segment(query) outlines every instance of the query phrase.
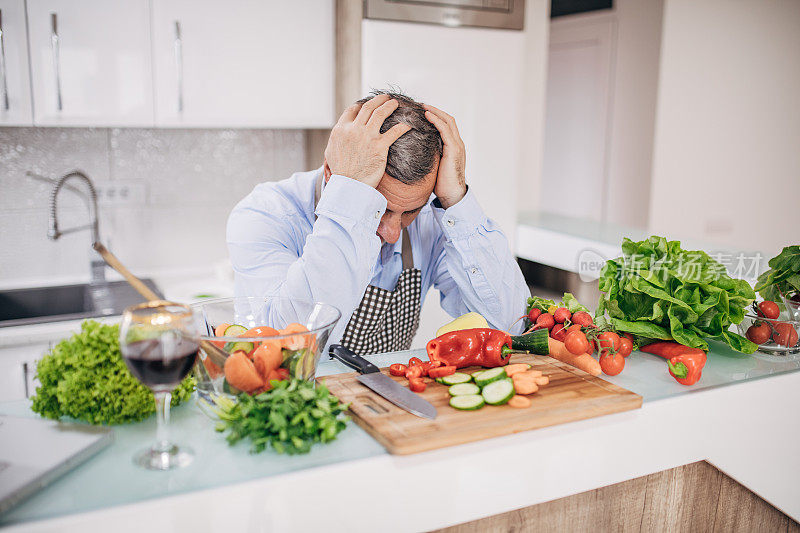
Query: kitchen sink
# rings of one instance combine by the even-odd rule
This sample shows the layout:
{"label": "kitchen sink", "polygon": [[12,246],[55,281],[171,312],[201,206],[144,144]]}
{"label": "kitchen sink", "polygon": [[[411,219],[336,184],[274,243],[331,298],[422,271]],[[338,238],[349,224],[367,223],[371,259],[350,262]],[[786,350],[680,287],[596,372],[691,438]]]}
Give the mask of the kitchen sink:
{"label": "kitchen sink", "polygon": [[[81,284],[8,290],[0,292],[0,328],[5,327],[98,317],[120,315],[125,308],[145,300],[126,281]],[[161,297],[162,295],[152,280],[144,278],[143,282]]]}

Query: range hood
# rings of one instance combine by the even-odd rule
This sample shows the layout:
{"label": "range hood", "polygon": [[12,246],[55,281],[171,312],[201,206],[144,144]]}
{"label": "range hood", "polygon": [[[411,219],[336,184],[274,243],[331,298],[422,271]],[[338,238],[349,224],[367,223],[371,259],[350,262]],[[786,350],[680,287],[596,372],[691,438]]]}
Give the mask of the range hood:
{"label": "range hood", "polygon": [[365,18],[375,19],[427,23],[454,27],[465,26],[503,29],[522,30],[524,25],[524,0],[365,0]]}

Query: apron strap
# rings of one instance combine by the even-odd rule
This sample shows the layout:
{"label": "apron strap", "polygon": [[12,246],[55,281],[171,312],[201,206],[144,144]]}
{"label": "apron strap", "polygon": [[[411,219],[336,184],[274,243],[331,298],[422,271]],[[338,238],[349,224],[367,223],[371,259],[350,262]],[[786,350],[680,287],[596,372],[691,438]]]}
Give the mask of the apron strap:
{"label": "apron strap", "polygon": [[[403,270],[406,270],[414,268],[413,250],[410,241],[410,237],[407,228],[404,228],[402,238],[402,252],[401,250],[402,266]],[[321,196],[323,179],[324,179],[324,171],[317,177],[315,185],[314,208],[315,212]]]}

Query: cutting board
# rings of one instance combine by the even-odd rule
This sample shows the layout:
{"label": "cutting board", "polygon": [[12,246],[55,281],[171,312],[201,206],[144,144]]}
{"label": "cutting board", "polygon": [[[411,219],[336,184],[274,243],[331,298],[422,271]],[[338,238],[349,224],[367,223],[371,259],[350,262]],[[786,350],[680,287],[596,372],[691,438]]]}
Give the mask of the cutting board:
{"label": "cutting board", "polygon": [[[643,402],[641,396],[547,356],[513,355],[512,363],[528,363],[550,378],[550,383],[529,397],[533,406],[523,409],[487,405],[476,411],[461,411],[450,407],[447,386],[428,380],[427,389],[420,395],[437,407],[437,419],[431,420],[417,417],[394,405],[357,381],[357,372],[319,378],[342,402],[349,403],[352,419],[381,443],[390,453],[400,455],[411,454],[445,447],[639,408]],[[391,377],[406,387],[407,379]],[[472,367],[460,371],[470,373],[480,368]],[[381,372],[390,375],[385,367]]]}

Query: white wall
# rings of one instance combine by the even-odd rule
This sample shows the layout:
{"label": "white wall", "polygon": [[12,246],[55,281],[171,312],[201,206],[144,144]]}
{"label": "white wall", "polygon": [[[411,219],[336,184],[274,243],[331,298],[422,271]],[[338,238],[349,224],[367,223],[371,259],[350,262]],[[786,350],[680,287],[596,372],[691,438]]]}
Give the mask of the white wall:
{"label": "white wall", "polygon": [[606,220],[613,223],[636,227],[646,227],[648,222],[654,132],[658,82],[663,4],[663,0],[615,0],[614,9],[617,22],[617,40],[609,130],[611,138],[608,153],[608,182],[605,200]]}
{"label": "white wall", "polygon": [[547,73],[548,44],[550,23],[550,2],[546,0],[526,0],[523,60],[523,100],[521,108],[519,137],[521,149],[519,154],[520,160],[520,175],[518,181],[517,212],[528,211],[540,205],[540,191],[544,145],[545,100]]}
{"label": "white wall", "polygon": [[[553,20],[550,29],[544,168],[541,187],[541,209],[560,214],[633,227],[645,227],[648,221],[653,138],[656,106],[663,0],[615,0],[614,9],[560,17]],[[571,199],[568,203],[562,199],[568,192]]]}
{"label": "white wall", "polygon": [[[520,179],[538,183],[541,156],[542,100],[544,92],[544,56],[546,49],[548,11],[549,1],[532,0],[526,3],[526,26],[524,31],[471,28],[450,28],[433,25],[366,20],[362,24],[362,87],[365,93],[370,89],[396,85],[412,97],[439,107],[455,117],[467,151],[466,178],[488,216],[495,220],[511,240],[515,232]],[[439,308],[437,291],[428,295],[414,346],[423,346],[439,326],[450,318]]]}
{"label": "white wall", "polygon": [[690,236],[710,242],[766,252],[771,257],[785,245],[797,243],[800,232],[800,211],[797,200],[800,196],[800,2],[792,0],[665,0],[650,216],[651,231],[679,238]]}

